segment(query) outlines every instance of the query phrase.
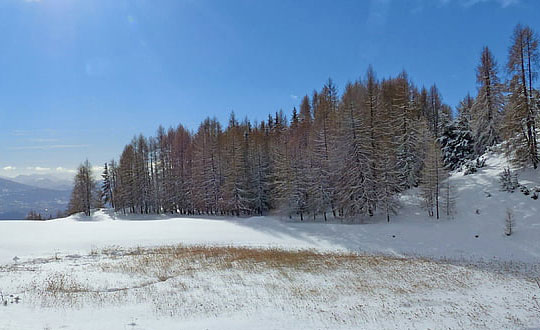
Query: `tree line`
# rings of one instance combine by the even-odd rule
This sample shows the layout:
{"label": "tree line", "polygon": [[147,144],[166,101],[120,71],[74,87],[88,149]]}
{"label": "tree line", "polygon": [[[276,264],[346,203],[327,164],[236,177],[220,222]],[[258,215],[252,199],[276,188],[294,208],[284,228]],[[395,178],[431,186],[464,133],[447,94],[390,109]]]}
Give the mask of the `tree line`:
{"label": "tree line", "polygon": [[255,123],[246,118],[239,121],[233,112],[225,128],[216,118],[206,118],[194,133],[181,125],[167,130],[160,126],[154,137],[136,136],[124,149],[118,161],[106,163],[102,177],[102,187],[97,188],[88,162],[80,165],[68,211],[89,213],[92,207],[101,203],[125,213],[167,213],[209,215],[263,215],[273,211],[303,220],[368,216],[383,214],[387,220],[398,211],[398,193],[417,186],[429,216],[439,217],[442,212],[449,214],[452,206],[448,172],[481,155],[492,146],[504,141],[508,155],[517,164],[538,167],[538,152],[537,125],[539,120],[540,94],[535,87],[539,66],[538,37],[530,28],[517,25],[513,34],[506,67],[508,79],[502,83],[497,62],[487,46],[482,50],[476,74],[478,88],[476,98],[468,95],[461,101],[454,114],[450,106],[446,105],[437,86],[417,88],[405,71],[394,77],[378,79],[373,69],[369,68],[362,79],[348,83],[341,94],[331,79],[320,89],[304,96],[298,109],[294,108],[289,118],[280,110],[263,121]]}

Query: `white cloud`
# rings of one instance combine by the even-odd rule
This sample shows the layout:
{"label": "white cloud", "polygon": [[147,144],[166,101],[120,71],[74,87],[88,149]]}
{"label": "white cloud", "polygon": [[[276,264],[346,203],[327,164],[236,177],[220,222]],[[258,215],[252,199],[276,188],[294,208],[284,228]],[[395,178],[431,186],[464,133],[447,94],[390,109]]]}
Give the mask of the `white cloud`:
{"label": "white cloud", "polygon": [[69,169],[61,167],[57,167],[55,170],[56,172],[63,173],[76,173],[76,171],[72,169]]}
{"label": "white cloud", "polygon": [[8,166],[1,168],[5,171],[13,171],[17,169],[16,167],[12,166]]}
{"label": "white cloud", "polygon": [[32,167],[27,167],[26,169],[31,171],[42,172],[46,172],[51,170],[51,169],[46,167],[34,166],[36,167],[30,166]]}
{"label": "white cloud", "polygon": [[291,99],[296,100],[298,99],[298,96],[296,95],[291,94],[290,97]]}

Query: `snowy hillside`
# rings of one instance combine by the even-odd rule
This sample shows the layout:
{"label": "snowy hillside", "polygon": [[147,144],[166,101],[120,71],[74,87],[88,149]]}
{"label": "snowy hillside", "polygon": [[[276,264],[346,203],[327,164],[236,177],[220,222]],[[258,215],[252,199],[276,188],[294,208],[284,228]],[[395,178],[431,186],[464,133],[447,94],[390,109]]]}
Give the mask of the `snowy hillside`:
{"label": "snowy hillside", "polygon": [[[540,202],[517,190],[513,193],[500,191],[499,175],[507,165],[503,156],[489,153],[485,166],[473,175],[453,174],[449,181],[456,189],[456,215],[436,220],[427,216],[412,191],[403,195],[400,215],[392,218],[390,223],[378,218],[356,224],[329,223],[305,223],[270,217],[236,218],[197,218],[142,216],[122,216],[106,210],[97,211],[91,218],[76,216],[44,222],[10,221],[0,222],[0,289],[7,304],[0,319],[0,329],[68,328],[87,329],[121,328],[132,329],[176,329],[180,324],[187,329],[314,328],[334,329],[429,328],[510,328],[517,329],[540,327],[540,284],[534,279],[540,277]],[[519,183],[532,189],[540,185],[539,171],[525,170],[519,173]],[[505,211],[511,208],[517,222],[512,236],[505,236]],[[235,249],[230,247],[271,248],[271,250]],[[294,251],[309,249],[315,252]]]}

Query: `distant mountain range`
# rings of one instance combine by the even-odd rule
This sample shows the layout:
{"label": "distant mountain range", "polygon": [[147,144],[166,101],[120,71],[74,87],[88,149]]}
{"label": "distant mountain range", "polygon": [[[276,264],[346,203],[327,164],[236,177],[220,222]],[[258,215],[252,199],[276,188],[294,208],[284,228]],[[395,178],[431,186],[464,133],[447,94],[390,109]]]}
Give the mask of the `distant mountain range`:
{"label": "distant mountain range", "polygon": [[[55,216],[58,211],[65,211],[70,198],[71,187],[65,182],[49,178],[29,175],[31,176],[20,176],[14,179],[0,178],[0,220],[13,219],[24,219],[29,211],[33,210],[45,216]],[[27,182],[30,184],[25,184],[20,182]]]}
{"label": "distant mountain range", "polygon": [[63,179],[52,176],[41,175],[35,174],[30,175],[20,175],[16,177],[7,179],[9,180],[18,183],[30,186],[47,189],[58,190],[64,191],[72,189],[72,180]]}

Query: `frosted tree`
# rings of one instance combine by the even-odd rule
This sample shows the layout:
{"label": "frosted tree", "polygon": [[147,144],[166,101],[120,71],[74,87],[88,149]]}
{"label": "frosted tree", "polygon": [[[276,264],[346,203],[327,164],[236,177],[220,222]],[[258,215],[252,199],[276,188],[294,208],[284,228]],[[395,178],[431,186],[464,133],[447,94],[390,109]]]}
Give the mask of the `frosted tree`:
{"label": "frosted tree", "polygon": [[102,175],[102,181],[101,194],[103,202],[105,205],[109,204],[113,209],[114,207],[114,196],[112,179],[112,175],[109,170],[108,164],[106,162],[104,165],[104,169]]}
{"label": "frosted tree", "polygon": [[377,113],[376,135],[379,154],[376,160],[376,165],[379,170],[377,189],[378,202],[383,210],[387,221],[390,222],[390,215],[396,214],[398,205],[396,194],[401,191],[402,185],[400,179],[402,176],[398,169],[398,159],[397,155],[400,139],[400,130],[403,120],[400,118],[403,110],[402,104],[398,103],[396,97],[396,89],[397,85],[395,80],[382,81],[381,88],[381,97],[380,107]]}
{"label": "frosted tree", "polygon": [[365,93],[365,87],[359,82],[347,85],[342,100],[343,107],[340,113],[340,131],[338,143],[339,156],[342,160],[340,170],[337,194],[342,214],[349,217],[360,215],[368,214],[371,209],[368,205],[376,198],[373,190],[368,190],[367,187],[374,187],[373,177],[371,169],[371,144],[369,126],[366,120],[363,120],[359,105],[362,104]]}
{"label": "frosted tree", "polygon": [[271,184],[271,166],[269,144],[269,139],[266,137],[264,121],[261,126],[253,132],[254,143],[251,144],[251,150],[253,169],[252,182],[254,190],[253,203],[253,207],[256,214],[263,215],[271,208],[271,200],[270,196]]}
{"label": "frosted tree", "polygon": [[227,130],[223,136],[225,153],[224,154],[224,183],[223,187],[224,209],[237,216],[243,213],[247,213],[251,208],[251,201],[250,190],[251,176],[248,152],[249,150],[249,134],[247,124],[241,126],[235,119],[234,113],[232,113]]}
{"label": "frosted tree", "polygon": [[440,207],[441,187],[441,183],[445,176],[445,171],[442,166],[441,153],[440,148],[437,142],[429,132],[425,136],[426,155],[424,162],[424,166],[422,171],[421,192],[421,196],[423,201],[424,207],[427,211],[429,216],[435,216],[438,220],[440,217]]}
{"label": "frosted tree", "polygon": [[484,47],[479,64],[476,71],[476,76],[478,87],[478,94],[470,110],[471,114],[471,125],[475,142],[474,148],[477,155],[483,154],[487,148],[500,142],[499,132],[500,118],[502,112],[504,99],[502,92],[503,89],[498,76],[497,64],[491,52],[488,47]]}
{"label": "frosted tree", "polygon": [[448,218],[450,218],[454,216],[456,212],[456,193],[455,188],[451,181],[449,176],[447,174],[441,185],[441,209],[444,215]]}
{"label": "frosted tree", "polygon": [[119,161],[118,172],[118,179],[117,186],[118,192],[116,195],[116,209],[121,210],[125,213],[129,212],[133,214],[136,210],[136,191],[135,186],[136,182],[134,178],[135,174],[134,170],[135,166],[135,153],[133,145],[131,144],[125,146]]}
{"label": "frosted tree", "polygon": [[539,95],[537,91],[534,87],[534,83],[538,76],[538,67],[540,64],[538,45],[538,38],[534,32],[528,27],[517,25],[512,36],[512,45],[510,49],[507,67],[508,72],[511,78],[508,86],[509,98],[505,113],[504,123],[505,133],[508,140],[508,153],[515,163],[522,164],[529,162],[536,169],[539,162],[536,124],[538,113],[538,101],[534,99]]}
{"label": "frosted tree", "polygon": [[[336,116],[338,104],[337,89],[330,78],[327,83],[318,95],[318,107],[315,113],[312,131],[311,166],[310,173],[312,183],[309,189],[309,194],[311,198],[311,204],[314,212],[322,214],[325,220],[327,220],[327,213],[330,209],[336,218],[335,200],[336,164],[336,155],[333,146],[335,142],[336,122]],[[300,162],[305,164],[306,159],[301,159]]]}
{"label": "frosted tree", "polygon": [[364,83],[366,90],[366,96],[364,104],[363,115],[366,119],[366,127],[369,133],[367,137],[369,146],[370,157],[369,158],[369,168],[368,172],[371,176],[371,178],[367,178],[365,187],[367,200],[366,201],[367,210],[369,215],[372,216],[376,210],[378,205],[377,194],[377,183],[378,173],[376,157],[380,155],[376,143],[375,129],[377,110],[379,106],[379,101],[380,87],[373,68],[370,66],[367,71],[363,84]]}
{"label": "frosted tree", "polygon": [[417,186],[422,162],[421,153],[421,145],[419,129],[419,123],[420,119],[419,112],[414,109],[418,106],[414,104],[414,93],[413,88],[408,79],[407,72],[403,72],[394,80],[395,88],[395,93],[393,97],[393,102],[395,110],[394,113],[397,127],[396,131],[397,157],[397,166],[399,170],[400,182],[402,189],[406,189],[412,187]]}
{"label": "frosted tree", "polygon": [[202,213],[210,214],[214,214],[218,213],[222,205],[222,194],[223,176],[219,143],[222,133],[221,126],[216,119],[211,119],[207,118],[200,126],[197,133],[194,138],[193,171],[193,179],[195,190],[193,199],[197,210]]}
{"label": "frosted tree", "polygon": [[309,174],[306,164],[303,160],[307,159],[303,155],[306,150],[300,150],[297,143],[288,135],[282,134],[280,143],[275,145],[273,151],[274,156],[275,184],[275,190],[278,199],[279,209],[289,216],[298,215],[303,222],[305,214],[309,212],[308,206]]}
{"label": "frosted tree", "polygon": [[440,144],[442,151],[443,162],[446,169],[450,170],[454,170],[459,168],[469,160],[473,159],[475,155],[474,148],[474,142],[470,130],[460,125],[459,121],[454,121],[444,129],[438,140]]}
{"label": "frosted tree", "polygon": [[190,132],[181,125],[180,124],[172,134],[171,144],[171,175],[173,179],[173,187],[174,193],[173,198],[173,202],[179,212],[183,214],[191,213],[193,208],[192,199],[192,167],[191,169],[192,161],[192,140]]}

